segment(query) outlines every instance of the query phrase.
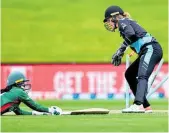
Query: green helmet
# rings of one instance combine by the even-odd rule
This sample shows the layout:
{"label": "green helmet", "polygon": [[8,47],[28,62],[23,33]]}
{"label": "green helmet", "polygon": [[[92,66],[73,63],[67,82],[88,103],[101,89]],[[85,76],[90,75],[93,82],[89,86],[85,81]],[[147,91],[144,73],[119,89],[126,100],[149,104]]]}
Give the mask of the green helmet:
{"label": "green helmet", "polygon": [[7,86],[9,86],[20,83],[30,81],[27,79],[26,78],[22,73],[18,71],[13,71],[15,72],[11,72],[8,77],[7,80]]}

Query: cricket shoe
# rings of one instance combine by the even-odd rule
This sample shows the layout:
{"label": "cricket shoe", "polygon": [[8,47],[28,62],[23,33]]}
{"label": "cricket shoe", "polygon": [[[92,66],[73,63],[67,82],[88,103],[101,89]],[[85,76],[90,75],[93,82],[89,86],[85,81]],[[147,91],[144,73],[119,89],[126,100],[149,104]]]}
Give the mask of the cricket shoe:
{"label": "cricket shoe", "polygon": [[128,108],[122,110],[122,113],[145,113],[145,110],[142,104],[140,105],[132,104],[134,105],[132,105]]}
{"label": "cricket shoe", "polygon": [[153,112],[151,107],[149,106],[145,108],[145,113],[152,113]]}

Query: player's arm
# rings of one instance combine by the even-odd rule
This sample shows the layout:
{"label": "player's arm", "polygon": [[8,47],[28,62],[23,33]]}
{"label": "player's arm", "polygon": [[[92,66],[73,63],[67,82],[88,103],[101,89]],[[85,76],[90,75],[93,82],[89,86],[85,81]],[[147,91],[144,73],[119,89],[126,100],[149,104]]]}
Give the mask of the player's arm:
{"label": "player's arm", "polygon": [[15,107],[13,111],[16,115],[49,115],[49,113],[43,112],[31,111],[33,112],[26,111],[19,108],[19,106],[17,107]]}
{"label": "player's arm", "polygon": [[131,25],[129,24],[130,23],[124,20],[120,20],[118,23],[119,30],[124,40],[124,41],[121,45],[120,47],[113,56],[112,59],[111,63],[116,66],[119,66],[121,64],[121,60],[127,47],[131,44],[137,40],[137,38],[135,34],[135,32]]}
{"label": "player's arm", "polygon": [[29,107],[34,110],[40,112],[49,112],[49,109],[48,108],[41,105],[36,102],[30,98],[26,92],[22,91],[21,90],[21,94],[19,96],[20,101],[22,102]]}
{"label": "player's arm", "polygon": [[46,113],[44,112],[49,113],[53,115],[60,115],[62,111],[59,107],[55,106],[51,106],[50,108],[46,107],[43,106],[39,104],[30,98],[26,92],[21,90],[20,92],[19,99],[19,100],[29,107],[35,111],[32,113],[36,113],[37,114],[41,112]]}
{"label": "player's arm", "polygon": [[13,111],[16,115],[32,115],[32,112],[26,111],[20,109],[18,105],[17,107],[14,108]]}

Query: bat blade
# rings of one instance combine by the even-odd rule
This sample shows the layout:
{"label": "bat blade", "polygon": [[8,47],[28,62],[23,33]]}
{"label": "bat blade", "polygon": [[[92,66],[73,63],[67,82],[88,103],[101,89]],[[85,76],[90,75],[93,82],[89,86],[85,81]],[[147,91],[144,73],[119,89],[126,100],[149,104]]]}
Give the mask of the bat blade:
{"label": "bat blade", "polygon": [[110,111],[108,109],[98,108],[91,108],[87,109],[79,110],[71,111],[70,115],[87,115],[92,114],[90,115],[99,114],[108,114]]}

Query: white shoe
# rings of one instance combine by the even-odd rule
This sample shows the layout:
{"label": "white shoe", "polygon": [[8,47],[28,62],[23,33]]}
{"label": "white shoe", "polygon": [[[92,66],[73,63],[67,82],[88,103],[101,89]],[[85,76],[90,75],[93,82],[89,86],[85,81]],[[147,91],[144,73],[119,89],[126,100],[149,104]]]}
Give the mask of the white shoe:
{"label": "white shoe", "polygon": [[145,113],[145,110],[142,104],[141,105],[137,105],[136,104],[132,105],[128,108],[122,110],[122,113]]}

